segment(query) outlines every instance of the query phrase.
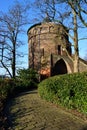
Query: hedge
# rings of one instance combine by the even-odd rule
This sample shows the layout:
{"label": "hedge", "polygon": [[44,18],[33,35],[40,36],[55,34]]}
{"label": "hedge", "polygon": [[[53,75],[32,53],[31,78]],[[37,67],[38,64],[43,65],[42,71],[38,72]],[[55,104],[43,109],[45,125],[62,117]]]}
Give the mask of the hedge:
{"label": "hedge", "polygon": [[58,76],[51,77],[41,82],[38,86],[38,91],[41,97],[47,100],[48,101],[58,104],[59,104],[70,109],[75,109],[85,114],[87,114],[87,72],[83,72],[85,73],[78,73],[70,74],[66,74]]}

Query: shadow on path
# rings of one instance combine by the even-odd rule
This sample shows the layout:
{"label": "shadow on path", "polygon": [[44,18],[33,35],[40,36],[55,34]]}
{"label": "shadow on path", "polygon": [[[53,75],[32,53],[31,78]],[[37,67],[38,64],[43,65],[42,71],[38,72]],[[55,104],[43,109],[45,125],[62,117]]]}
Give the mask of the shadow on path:
{"label": "shadow on path", "polygon": [[8,102],[6,109],[9,121],[9,129],[12,130],[87,130],[87,123],[83,120],[82,119],[75,116],[70,113],[65,111],[58,107],[54,106],[54,105],[43,100],[39,97],[37,90],[32,91],[26,92],[25,92],[18,95],[18,96]]}

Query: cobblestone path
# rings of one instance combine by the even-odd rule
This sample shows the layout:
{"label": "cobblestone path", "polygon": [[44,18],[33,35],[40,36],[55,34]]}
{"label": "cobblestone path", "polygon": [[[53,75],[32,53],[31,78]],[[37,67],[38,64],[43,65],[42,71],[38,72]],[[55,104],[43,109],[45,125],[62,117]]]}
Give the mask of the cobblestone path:
{"label": "cobblestone path", "polygon": [[70,113],[65,111],[60,108],[57,107],[52,104],[45,101],[40,98],[37,92],[37,90],[35,90],[24,94],[22,94],[18,96],[11,101],[7,107],[7,112],[9,112],[9,122],[12,123],[12,127],[9,128],[9,130],[87,130],[87,127],[86,122],[79,118],[75,116]]}

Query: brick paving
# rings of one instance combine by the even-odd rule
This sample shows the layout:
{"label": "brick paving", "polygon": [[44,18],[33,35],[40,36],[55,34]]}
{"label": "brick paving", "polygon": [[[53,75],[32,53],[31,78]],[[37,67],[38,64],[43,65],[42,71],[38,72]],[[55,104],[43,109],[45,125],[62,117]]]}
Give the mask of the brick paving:
{"label": "brick paving", "polygon": [[54,105],[45,101],[40,98],[37,92],[37,90],[33,90],[35,91],[28,92],[20,95],[16,97],[10,101],[6,108],[8,113],[8,116],[11,127],[7,128],[10,130],[87,130],[87,126],[86,121],[82,120],[81,118],[77,117],[69,112],[66,111],[59,107],[57,107]]}

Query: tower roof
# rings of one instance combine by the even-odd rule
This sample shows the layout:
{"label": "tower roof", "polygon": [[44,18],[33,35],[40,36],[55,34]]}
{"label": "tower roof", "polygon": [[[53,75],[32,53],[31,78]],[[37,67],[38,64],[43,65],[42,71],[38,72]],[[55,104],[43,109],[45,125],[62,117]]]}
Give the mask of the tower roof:
{"label": "tower roof", "polygon": [[47,12],[46,15],[46,16],[43,20],[43,22],[52,22]]}
{"label": "tower roof", "polygon": [[44,18],[43,22],[52,22],[50,18],[47,16],[48,17]]}

